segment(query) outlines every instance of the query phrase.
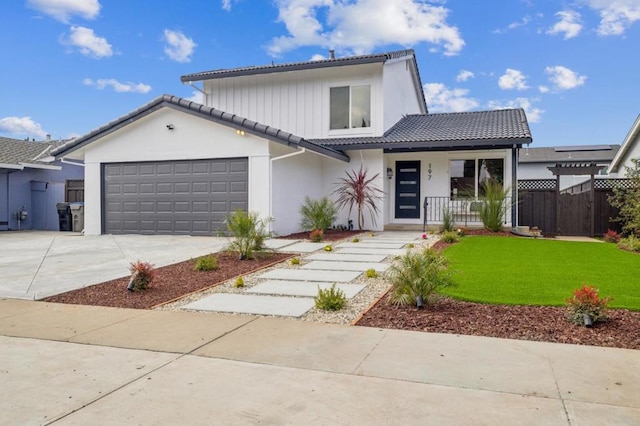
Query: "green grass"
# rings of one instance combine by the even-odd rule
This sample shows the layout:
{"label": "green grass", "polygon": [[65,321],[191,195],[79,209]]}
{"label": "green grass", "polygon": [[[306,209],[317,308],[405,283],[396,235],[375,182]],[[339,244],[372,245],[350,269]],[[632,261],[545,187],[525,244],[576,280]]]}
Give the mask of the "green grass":
{"label": "green grass", "polygon": [[559,241],[552,240],[477,236],[464,238],[462,242],[448,247],[444,253],[450,264],[457,287],[447,288],[443,293],[462,300],[486,303],[526,305],[564,305],[574,290],[585,284],[592,285],[600,290],[600,297],[609,296],[613,298],[609,306],[640,311],[640,255],[618,249],[615,244]]}

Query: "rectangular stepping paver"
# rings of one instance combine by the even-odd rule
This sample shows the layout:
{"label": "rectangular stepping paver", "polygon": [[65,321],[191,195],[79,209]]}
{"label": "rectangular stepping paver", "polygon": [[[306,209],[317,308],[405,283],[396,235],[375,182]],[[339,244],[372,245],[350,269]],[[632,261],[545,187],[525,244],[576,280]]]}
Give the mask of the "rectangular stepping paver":
{"label": "rectangular stepping paver", "polygon": [[191,303],[183,308],[188,309],[221,312],[267,315],[274,315],[296,317],[300,317],[315,305],[314,299],[304,297],[288,297],[221,293],[217,293],[210,296]]}
{"label": "rectangular stepping paver", "polygon": [[[314,297],[318,295],[318,288],[325,290],[331,287],[334,283],[318,282],[304,282],[296,281],[270,280],[259,284],[247,290],[248,293],[295,296]],[[365,284],[352,284],[336,283],[336,288],[342,290],[347,298],[352,298],[364,288]]]}
{"label": "rectangular stepping paver", "polygon": [[394,249],[374,248],[370,248],[362,246],[358,247],[349,247],[339,248],[336,252],[336,254],[381,254],[386,256],[393,255],[402,255],[406,253],[406,249]]}
{"label": "rectangular stepping paver", "polygon": [[361,271],[321,271],[305,269],[275,269],[258,276],[258,278],[271,279],[291,280],[296,281],[310,281],[333,282],[349,282],[357,278],[361,273]]}
{"label": "rectangular stepping paver", "polygon": [[305,257],[304,260],[319,260],[332,261],[355,262],[381,262],[388,256],[383,254],[356,254],[334,253],[315,253]]}
{"label": "rectangular stepping paver", "polygon": [[284,248],[295,244],[299,242],[299,240],[294,240],[282,239],[272,238],[274,239],[269,239],[265,241],[265,246],[268,248],[278,250],[282,250],[287,251]]}
{"label": "rectangular stepping paver", "polygon": [[282,249],[282,251],[297,253],[310,253],[319,250],[323,249],[328,243],[299,242],[288,246],[287,245],[286,249]]}
{"label": "rectangular stepping paver", "polygon": [[378,272],[382,272],[389,268],[389,264],[374,262],[348,262],[326,261],[313,261],[302,266],[301,269],[306,269],[330,271],[357,271],[364,272],[372,268]]}
{"label": "rectangular stepping paver", "polygon": [[[338,248],[349,248],[368,247],[372,247],[374,244],[366,243],[360,243],[345,242],[347,243],[342,243],[335,246]],[[380,242],[375,244],[375,248],[396,249],[402,248],[406,243],[390,243]]]}

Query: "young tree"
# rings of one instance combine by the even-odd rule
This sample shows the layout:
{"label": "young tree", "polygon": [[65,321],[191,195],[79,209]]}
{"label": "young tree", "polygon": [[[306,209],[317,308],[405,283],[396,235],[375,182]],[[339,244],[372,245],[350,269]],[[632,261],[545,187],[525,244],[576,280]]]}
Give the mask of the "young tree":
{"label": "young tree", "polygon": [[622,229],[624,234],[640,236],[640,159],[632,159],[632,167],[626,167],[627,173],[627,177],[631,182],[630,187],[615,187],[613,190],[613,195],[608,198],[611,205],[618,208],[620,212],[616,220],[622,223]]}
{"label": "young tree", "polygon": [[368,210],[371,216],[372,224],[376,224],[375,214],[380,212],[376,202],[382,199],[383,191],[375,186],[373,182],[379,177],[378,173],[370,178],[367,176],[368,170],[363,168],[361,164],[359,171],[346,171],[347,176],[339,179],[333,192],[337,196],[336,205],[338,208],[349,207],[349,216],[355,206],[357,207],[358,225],[359,230],[362,230],[364,225],[364,208]]}

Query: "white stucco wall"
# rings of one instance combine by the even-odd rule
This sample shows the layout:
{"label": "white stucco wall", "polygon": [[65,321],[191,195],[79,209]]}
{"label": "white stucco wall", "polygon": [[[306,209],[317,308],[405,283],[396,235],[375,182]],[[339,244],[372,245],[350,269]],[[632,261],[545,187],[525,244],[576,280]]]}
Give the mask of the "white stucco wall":
{"label": "white stucco wall", "polygon": [[420,105],[421,101],[417,96],[408,62],[405,59],[400,61],[386,63],[383,70],[384,122],[384,131],[386,131],[400,120],[403,115],[421,113]]}
{"label": "white stucco wall", "polygon": [[[269,215],[269,145],[267,140],[249,135],[241,136],[236,134],[234,129],[170,108],[163,108],[120,129],[88,145],[85,149],[85,232],[88,236],[101,234],[101,163],[126,162],[248,157],[249,168],[248,203],[250,211],[256,212],[265,217]],[[167,130],[167,124],[173,124],[175,130]]]}

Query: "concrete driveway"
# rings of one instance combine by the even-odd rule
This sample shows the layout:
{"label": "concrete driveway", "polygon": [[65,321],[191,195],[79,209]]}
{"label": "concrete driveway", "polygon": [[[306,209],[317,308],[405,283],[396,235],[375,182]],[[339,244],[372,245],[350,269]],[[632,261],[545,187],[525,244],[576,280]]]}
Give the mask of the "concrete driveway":
{"label": "concrete driveway", "polygon": [[0,298],[38,299],[129,275],[128,267],[130,262],[140,260],[152,263],[157,267],[164,266],[222,250],[227,243],[227,239],[218,237],[115,235],[87,236],[77,233],[41,231],[23,231],[21,232],[0,232]]}

